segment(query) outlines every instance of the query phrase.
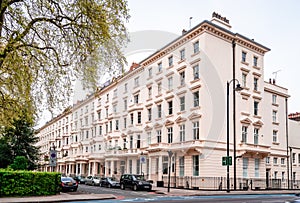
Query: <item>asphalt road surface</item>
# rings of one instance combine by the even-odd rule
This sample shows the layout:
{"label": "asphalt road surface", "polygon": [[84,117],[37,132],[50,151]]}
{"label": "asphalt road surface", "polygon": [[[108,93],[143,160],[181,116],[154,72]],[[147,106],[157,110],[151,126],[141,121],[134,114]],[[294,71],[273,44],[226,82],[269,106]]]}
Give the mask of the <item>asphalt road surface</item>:
{"label": "asphalt road surface", "polygon": [[73,193],[75,195],[80,195],[80,193],[110,194],[116,195],[117,199],[113,200],[99,200],[89,201],[75,202],[78,203],[111,203],[134,202],[151,202],[174,203],[179,203],[183,202],[192,203],[197,203],[201,202],[206,203],[217,203],[215,202],[224,203],[284,203],[292,200],[297,198],[293,195],[287,194],[262,195],[230,195],[208,196],[169,196],[165,195],[157,194],[153,192],[141,191],[133,191],[129,189],[123,190],[116,188],[115,189],[99,187],[100,186],[94,186],[80,185],[77,192]]}

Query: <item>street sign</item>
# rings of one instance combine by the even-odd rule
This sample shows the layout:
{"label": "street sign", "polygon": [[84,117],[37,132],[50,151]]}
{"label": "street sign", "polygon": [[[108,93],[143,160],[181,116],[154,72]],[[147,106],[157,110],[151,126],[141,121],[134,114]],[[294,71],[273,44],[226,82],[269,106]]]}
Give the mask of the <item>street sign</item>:
{"label": "street sign", "polygon": [[226,157],[228,156],[224,156],[223,158],[222,156],[222,166],[232,165],[232,156]]}
{"label": "street sign", "polygon": [[226,166],[227,164],[227,157],[222,157],[222,166]]}
{"label": "street sign", "polygon": [[56,166],[57,154],[56,150],[50,150],[50,153],[49,166],[51,166],[55,167]]}
{"label": "street sign", "polygon": [[145,156],[141,156],[140,158],[140,162],[141,164],[145,164],[146,162],[146,157]]}
{"label": "street sign", "polygon": [[228,159],[228,164],[231,165],[232,165],[232,156],[229,156]]}

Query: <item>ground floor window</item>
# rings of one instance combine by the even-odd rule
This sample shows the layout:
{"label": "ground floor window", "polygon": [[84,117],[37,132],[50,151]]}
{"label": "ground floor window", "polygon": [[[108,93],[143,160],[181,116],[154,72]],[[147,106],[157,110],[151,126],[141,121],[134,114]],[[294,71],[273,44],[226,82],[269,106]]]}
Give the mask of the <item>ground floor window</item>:
{"label": "ground floor window", "polygon": [[243,158],[243,177],[246,178],[248,177],[248,158]]}
{"label": "ground floor window", "polygon": [[258,178],[259,176],[259,163],[260,159],[256,158],[255,161],[255,177]]}
{"label": "ground floor window", "polygon": [[179,176],[184,176],[184,156],[180,157],[179,158]]}
{"label": "ground floor window", "polygon": [[293,172],[292,180],[294,184],[296,180],[296,172]]}
{"label": "ground floor window", "polygon": [[120,173],[123,174],[125,173],[125,161],[121,161],[120,164]]}
{"label": "ground floor window", "polygon": [[140,163],[140,159],[137,159],[136,162],[136,174],[140,174],[140,170],[141,164]]}
{"label": "ground floor window", "polygon": [[129,160],[129,173],[132,174],[132,160]]}
{"label": "ground floor window", "polygon": [[199,155],[194,155],[193,158],[193,176],[199,176]]}
{"label": "ground floor window", "polygon": [[164,156],[162,157],[163,161],[163,165],[162,163],[163,169],[163,174],[168,174],[168,156]]}

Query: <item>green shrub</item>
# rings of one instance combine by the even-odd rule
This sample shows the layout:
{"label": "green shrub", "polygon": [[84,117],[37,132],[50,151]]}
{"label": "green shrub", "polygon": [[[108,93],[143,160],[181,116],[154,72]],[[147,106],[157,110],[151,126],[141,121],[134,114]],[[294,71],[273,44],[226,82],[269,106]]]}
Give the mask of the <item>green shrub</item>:
{"label": "green shrub", "polygon": [[17,156],[14,160],[13,164],[10,165],[10,167],[14,170],[27,170],[28,168],[28,161],[26,157],[24,156]]}
{"label": "green shrub", "polygon": [[60,173],[46,172],[21,171],[15,171],[0,169],[0,181],[1,185],[0,190],[0,197],[17,196],[33,196],[50,195],[54,195],[60,192],[60,179],[61,175]]}

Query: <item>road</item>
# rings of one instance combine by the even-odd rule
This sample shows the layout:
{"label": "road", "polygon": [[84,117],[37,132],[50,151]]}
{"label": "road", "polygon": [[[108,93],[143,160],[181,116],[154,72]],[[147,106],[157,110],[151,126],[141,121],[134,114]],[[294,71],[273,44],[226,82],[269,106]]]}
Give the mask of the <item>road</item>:
{"label": "road", "polygon": [[114,200],[101,200],[91,201],[75,202],[78,203],[111,203],[134,202],[151,202],[174,203],[179,203],[183,202],[192,203],[200,202],[211,203],[219,202],[226,203],[284,203],[289,200],[295,199],[294,195],[287,194],[261,195],[229,195],[207,196],[170,196],[159,194],[154,193],[156,192],[138,191],[133,191],[129,189],[124,190],[99,187],[100,186],[95,186],[79,185],[78,192],[72,193],[75,195],[80,195],[80,193],[110,194],[113,194],[118,198]]}
{"label": "road", "polygon": [[133,191],[130,189],[126,188],[126,190],[122,190],[118,188],[108,188],[96,186],[90,186],[82,184],[80,184],[78,188],[78,193],[85,193],[104,194],[112,194],[116,196],[119,200],[123,199],[138,198],[150,198],[154,196],[162,196],[159,194],[154,193],[156,192],[138,191]]}

